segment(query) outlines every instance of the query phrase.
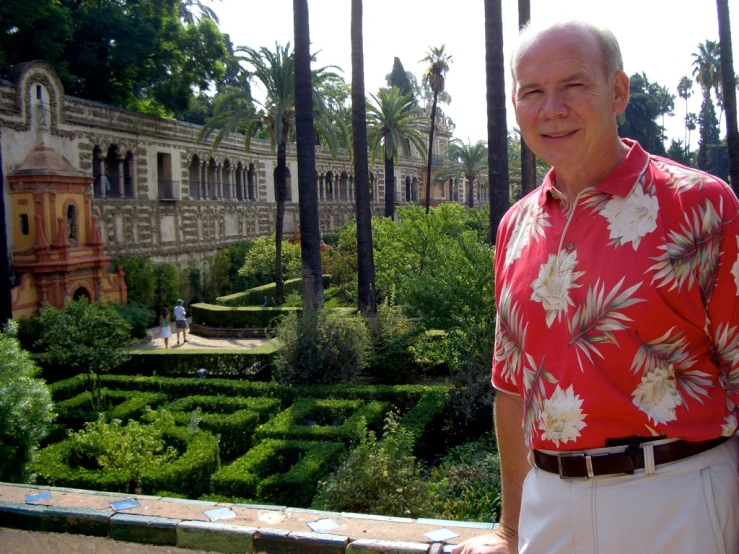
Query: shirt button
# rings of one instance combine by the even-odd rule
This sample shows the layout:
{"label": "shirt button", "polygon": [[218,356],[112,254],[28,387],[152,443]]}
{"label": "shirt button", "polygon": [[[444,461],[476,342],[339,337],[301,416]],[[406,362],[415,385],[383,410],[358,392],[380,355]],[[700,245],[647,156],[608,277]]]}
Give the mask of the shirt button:
{"label": "shirt button", "polygon": [[568,242],[566,246],[566,249],[571,251],[572,250],[574,249],[574,243],[572,242]]}

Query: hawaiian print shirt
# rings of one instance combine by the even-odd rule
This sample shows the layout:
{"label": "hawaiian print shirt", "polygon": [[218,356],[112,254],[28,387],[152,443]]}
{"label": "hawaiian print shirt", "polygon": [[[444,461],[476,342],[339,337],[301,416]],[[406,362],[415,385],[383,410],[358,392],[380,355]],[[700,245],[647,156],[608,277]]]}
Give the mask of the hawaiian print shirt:
{"label": "hawaiian print shirt", "polygon": [[603,447],[607,438],[663,436],[698,441],[736,433],[739,397],[739,202],[729,186],[712,176],[646,153],[637,142],[623,140],[630,149],[623,163],[604,181],[581,192],[572,204],[554,187],[555,171],[550,171],[542,186],[517,203],[505,216],[499,229],[495,262],[497,314],[492,383],[499,390],[523,396],[523,422],[525,437],[530,449],[579,450]]}

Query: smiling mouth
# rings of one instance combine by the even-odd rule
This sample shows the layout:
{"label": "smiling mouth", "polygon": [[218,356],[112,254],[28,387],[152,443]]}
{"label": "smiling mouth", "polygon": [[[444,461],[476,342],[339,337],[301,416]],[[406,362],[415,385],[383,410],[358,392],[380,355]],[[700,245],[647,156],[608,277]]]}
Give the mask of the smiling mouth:
{"label": "smiling mouth", "polygon": [[577,131],[569,131],[565,132],[555,133],[541,134],[545,138],[558,139],[567,137],[574,134]]}

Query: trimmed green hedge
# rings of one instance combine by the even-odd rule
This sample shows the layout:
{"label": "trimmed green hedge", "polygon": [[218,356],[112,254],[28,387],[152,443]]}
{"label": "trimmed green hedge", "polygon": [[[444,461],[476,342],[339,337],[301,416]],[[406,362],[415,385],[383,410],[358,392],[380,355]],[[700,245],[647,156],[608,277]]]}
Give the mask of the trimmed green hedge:
{"label": "trimmed green hedge", "polygon": [[187,425],[191,423],[193,416],[192,412],[198,408],[202,411],[199,416],[199,427],[218,436],[220,440],[221,454],[225,459],[240,455],[247,451],[252,444],[252,436],[257,426],[262,423],[279,410],[280,400],[272,398],[232,398],[220,396],[190,396],[172,402],[166,408],[172,412],[175,420],[178,424]]}
{"label": "trimmed green hedge", "polygon": [[300,398],[288,408],[256,429],[255,435],[256,439],[266,439],[321,440],[340,441],[348,445],[359,442],[366,428],[379,429],[390,403],[377,401],[366,404],[359,400],[348,400]]}
{"label": "trimmed green hedge", "polygon": [[312,500],[318,480],[330,473],[345,450],[343,444],[334,442],[278,440],[269,439],[262,442],[236,461],[212,476],[211,489],[213,494],[250,499],[258,501],[282,504],[298,507],[308,507]]}
{"label": "trimmed green hedge", "polygon": [[[261,306],[266,295],[269,305],[275,305],[276,283],[269,283],[269,284],[254,288],[241,292],[219,297],[215,299],[216,304],[223,306],[239,307],[242,306]],[[296,278],[294,279],[286,280],[283,285],[283,291],[285,296],[292,293],[302,293],[302,278]],[[330,275],[323,275],[323,284],[324,290],[330,287],[331,283]]]}
{"label": "trimmed green hedge", "polygon": [[[124,424],[131,419],[139,420],[144,413],[146,407],[156,408],[167,401],[167,395],[160,393],[103,389],[101,391],[105,402],[112,406],[104,412],[107,420],[120,419]],[[58,417],[57,422],[69,428],[80,429],[86,422],[97,420],[98,412],[93,408],[91,391],[85,391],[69,399],[56,403],[55,408]]]}
{"label": "trimmed green hedge", "polygon": [[241,350],[221,349],[155,350],[151,351],[133,350],[128,361],[115,370],[115,374],[134,375],[159,375],[173,377],[195,377],[198,369],[205,368],[210,376],[246,379],[256,381],[270,381],[275,361],[276,345],[271,342],[255,348]]}
{"label": "trimmed green hedge", "polygon": [[[186,429],[175,427],[166,431],[165,440],[170,443],[174,442],[183,452],[177,459],[152,472],[141,475],[141,490],[146,494],[154,494],[161,490],[169,490],[195,498],[208,491],[210,476],[217,471],[219,464],[219,454],[218,441],[212,434],[202,431],[192,432]],[[68,439],[40,450],[31,465],[32,470],[36,475],[36,484],[115,492],[132,493],[132,476],[128,473],[113,469],[90,469],[76,465],[72,466],[75,456],[72,441]]]}
{"label": "trimmed green hedge", "polygon": [[[274,326],[281,317],[293,312],[302,312],[302,308],[294,307],[263,307],[248,306],[238,307],[222,306],[204,303],[191,304],[192,322],[213,327],[228,328],[264,329]],[[333,310],[338,310],[350,315],[356,312],[356,308],[345,307],[343,308],[325,308]]]}

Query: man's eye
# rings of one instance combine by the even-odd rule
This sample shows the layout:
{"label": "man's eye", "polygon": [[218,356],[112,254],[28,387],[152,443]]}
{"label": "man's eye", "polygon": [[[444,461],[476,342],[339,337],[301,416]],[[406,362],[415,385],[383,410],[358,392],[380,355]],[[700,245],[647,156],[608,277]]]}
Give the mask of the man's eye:
{"label": "man's eye", "polygon": [[578,83],[577,82],[573,83],[569,83],[565,86],[568,88],[574,88],[583,86],[582,83]]}

